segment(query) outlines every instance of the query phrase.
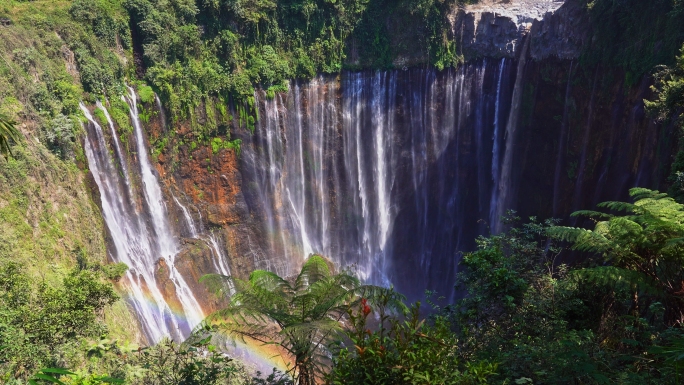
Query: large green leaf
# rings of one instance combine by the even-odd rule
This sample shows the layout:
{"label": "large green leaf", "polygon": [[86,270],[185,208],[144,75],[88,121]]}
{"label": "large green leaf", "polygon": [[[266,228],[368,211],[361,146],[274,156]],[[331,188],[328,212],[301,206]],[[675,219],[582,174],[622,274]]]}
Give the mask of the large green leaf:
{"label": "large green leaf", "polygon": [[7,115],[0,114],[0,151],[6,158],[9,154],[11,157],[11,143],[19,143],[20,141],[21,135],[16,128],[16,123],[6,116]]}

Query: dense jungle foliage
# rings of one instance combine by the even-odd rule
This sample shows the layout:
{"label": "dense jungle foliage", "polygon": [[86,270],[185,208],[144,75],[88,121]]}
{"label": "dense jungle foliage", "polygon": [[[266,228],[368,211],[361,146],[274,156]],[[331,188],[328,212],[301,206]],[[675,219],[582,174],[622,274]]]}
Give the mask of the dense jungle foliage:
{"label": "dense jungle foliage", "polygon": [[[469,294],[460,301],[445,306],[432,294],[426,299],[431,315],[424,319],[418,302],[408,308],[394,290],[362,285],[348,272],[333,273],[324,259],[313,255],[296,278],[286,279],[265,271],[255,271],[247,282],[233,281],[214,275],[205,278],[221,296],[236,290],[229,307],[212,315],[190,340],[179,346],[168,341],[144,350],[95,337],[103,326],[95,321],[96,312],[116,297],[89,269],[74,272],[65,280],[63,289],[42,289],[32,293],[18,266],[9,264],[2,269],[3,340],[15,344],[5,345],[4,378],[26,378],[42,364],[65,366],[81,364],[78,372],[63,373],[60,369],[44,369],[33,377],[73,384],[123,383],[186,384],[291,384],[289,379],[276,372],[267,378],[249,378],[242,366],[221,355],[210,341],[225,332],[281,346],[293,361],[290,373],[299,384],[537,384],[681,384],[684,359],[684,298],[681,285],[684,280],[684,206],[663,193],[644,189],[631,189],[634,202],[609,202],[599,205],[606,211],[581,211],[574,214],[595,218],[592,230],[559,226],[556,221],[522,221],[511,212],[505,221],[511,228],[502,234],[478,238],[478,250],[463,255],[463,269],[454,285]],[[570,248],[584,253],[586,260],[573,266],[558,263],[559,257]]]}
{"label": "dense jungle foliage", "polygon": [[201,122],[205,131],[231,119],[224,109],[214,107],[234,102],[240,105],[240,123],[252,128],[256,117],[254,106],[254,86],[258,85],[266,90],[269,97],[288,88],[290,79],[301,78],[309,79],[320,73],[336,73],[345,68],[389,68],[428,63],[424,62],[396,62],[399,56],[429,57],[429,62],[439,68],[456,65],[463,59],[457,55],[454,40],[449,40],[447,15],[465,1],[458,0],[376,0],[228,0],[194,1],[125,0],[124,5],[130,13],[135,39],[134,51],[140,77],[151,83],[174,118]]}
{"label": "dense jungle foliage", "polygon": [[656,65],[674,65],[674,57],[684,39],[684,25],[681,21],[684,16],[684,3],[680,0],[654,0],[650,1],[630,0],[581,0],[586,4],[592,24],[593,36],[581,58],[581,63],[590,66],[598,65],[615,67],[624,70],[628,84],[633,84],[644,75],[652,72]]}

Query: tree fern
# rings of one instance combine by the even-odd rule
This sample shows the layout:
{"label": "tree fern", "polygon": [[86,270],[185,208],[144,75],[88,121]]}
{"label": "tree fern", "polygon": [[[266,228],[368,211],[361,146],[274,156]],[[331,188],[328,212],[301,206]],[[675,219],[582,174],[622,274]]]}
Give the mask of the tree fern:
{"label": "tree fern", "polygon": [[268,271],[256,270],[245,280],[213,274],[202,277],[201,281],[213,292],[219,295],[229,294],[230,283],[234,286],[235,292],[226,308],[217,311],[206,318],[205,323],[238,338],[277,345],[287,353],[286,361],[294,363],[290,373],[300,385],[313,385],[320,379],[327,366],[329,354],[328,345],[341,329],[341,322],[348,313],[348,309],[360,299],[361,295],[373,295],[385,290],[378,287],[362,285],[358,279],[346,271],[334,274],[326,260],[318,255],[311,255],[304,264],[299,274],[290,281]]}
{"label": "tree fern", "polygon": [[616,211],[631,212],[633,212],[635,208],[635,205],[630,203],[624,202],[613,201],[609,201],[607,202],[603,202],[598,204],[597,206],[600,207],[605,208]]}
{"label": "tree fern", "polygon": [[635,203],[617,202],[603,202],[598,207],[625,214],[619,215],[586,211],[578,212],[572,215],[583,215],[597,219],[593,230],[568,227],[556,227],[549,231],[563,240],[570,241],[574,250],[592,253],[603,258],[608,267],[581,270],[575,274],[583,275],[587,278],[604,280],[604,284],[611,280],[615,284],[629,283],[637,291],[649,295],[655,295],[654,289],[665,298],[666,311],[669,323],[681,325],[684,321],[684,299],[682,282],[684,282],[684,205],[678,203],[666,194],[643,188],[630,189],[630,195],[635,199]]}
{"label": "tree fern", "polygon": [[608,213],[606,213],[590,210],[581,210],[575,212],[571,214],[572,217],[583,216],[584,216],[596,219],[609,219],[613,217],[613,215]]}
{"label": "tree fern", "polygon": [[599,266],[601,267],[588,268],[573,270],[568,274],[568,278],[578,284],[609,287],[631,290],[635,289],[642,293],[655,296],[660,296],[664,293],[657,288],[657,283],[653,278],[636,271],[621,268],[613,266]]}

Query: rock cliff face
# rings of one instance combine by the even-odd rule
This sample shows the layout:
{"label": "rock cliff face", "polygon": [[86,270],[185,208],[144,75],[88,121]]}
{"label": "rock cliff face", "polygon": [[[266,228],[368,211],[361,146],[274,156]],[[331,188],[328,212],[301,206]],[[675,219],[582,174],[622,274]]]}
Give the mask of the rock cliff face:
{"label": "rock cliff face", "polygon": [[[662,187],[675,143],[669,142],[674,127],[657,124],[645,114],[642,99],[651,97],[648,77],[630,85],[625,74],[612,68],[582,66],[578,59],[589,36],[587,13],[579,1],[515,1],[489,2],[453,12],[452,33],[468,62],[456,70],[413,69],[382,72],[345,72],[335,77],[320,77],[308,82],[292,82],[289,91],[268,99],[263,91],[256,94],[259,118],[252,133],[235,118],[229,128],[232,136],[243,140],[241,152],[193,142],[188,127],[166,125],[160,115],[150,121],[148,132],[153,139],[172,129],[176,151],[159,155],[157,168],[164,185],[170,216],[179,234],[187,238],[177,262],[185,279],[193,282],[203,273],[215,271],[213,253],[223,253],[231,273],[244,277],[255,268],[269,269],[284,275],[292,274],[310,252],[322,253],[341,265],[354,265],[361,276],[375,283],[392,284],[417,299],[427,287],[450,297],[460,253],[474,248],[474,238],[497,227],[498,215],[514,208],[523,216],[567,218],[570,212],[610,199],[624,199],[631,186]],[[190,286],[207,311],[218,305],[197,285]],[[234,117],[239,116],[234,105],[228,107]],[[216,250],[208,243],[210,235],[217,246]]]}
{"label": "rock cliff face", "polygon": [[579,56],[583,44],[589,35],[587,26],[590,24],[585,10],[578,0],[518,0],[502,1],[486,0],[454,11],[450,18],[453,36],[466,59],[485,57],[497,58],[502,57],[516,58],[524,38],[531,37],[530,56],[536,60],[552,57],[563,59],[573,59]]}

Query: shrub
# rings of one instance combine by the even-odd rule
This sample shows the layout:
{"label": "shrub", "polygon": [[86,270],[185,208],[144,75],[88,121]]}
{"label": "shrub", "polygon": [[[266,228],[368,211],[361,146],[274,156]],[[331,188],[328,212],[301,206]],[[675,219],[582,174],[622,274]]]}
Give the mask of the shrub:
{"label": "shrub", "polygon": [[139,87],[138,87],[137,91],[140,98],[143,103],[153,103],[154,101],[154,92],[151,87],[144,85]]}
{"label": "shrub", "polygon": [[117,262],[119,263],[109,264],[102,266],[102,270],[105,277],[116,282],[124,275],[129,268],[126,264],[122,262]]}
{"label": "shrub", "polygon": [[48,148],[55,153],[63,158],[69,158],[73,156],[77,132],[77,127],[74,121],[70,117],[60,114],[48,122],[43,128],[43,135]]}
{"label": "shrub", "polygon": [[4,347],[0,352],[0,378],[8,378],[14,376],[26,378],[36,367],[54,363],[55,355],[71,341],[83,337],[99,335],[105,331],[104,325],[99,322],[98,317],[104,308],[119,299],[110,283],[103,282],[95,272],[86,270],[74,271],[64,277],[60,285],[52,286],[44,282],[37,283],[35,289],[30,278],[24,273],[19,265],[13,262],[0,266],[0,346]]}
{"label": "shrub", "polygon": [[[418,385],[461,384],[486,384],[489,377],[495,372],[497,365],[483,360],[476,363],[461,361],[458,355],[458,341],[446,317],[438,316],[429,321],[420,317],[420,301],[409,309],[396,305],[402,298],[391,291],[376,297],[375,306],[371,307],[372,302],[364,299],[356,312],[350,311],[351,329],[348,333],[349,343],[340,342],[338,350],[333,358],[334,366],[327,380],[331,384],[359,385],[374,384]],[[372,331],[368,318],[374,310],[378,312],[379,326]],[[401,309],[397,315],[392,316],[387,313],[390,308]]]}

